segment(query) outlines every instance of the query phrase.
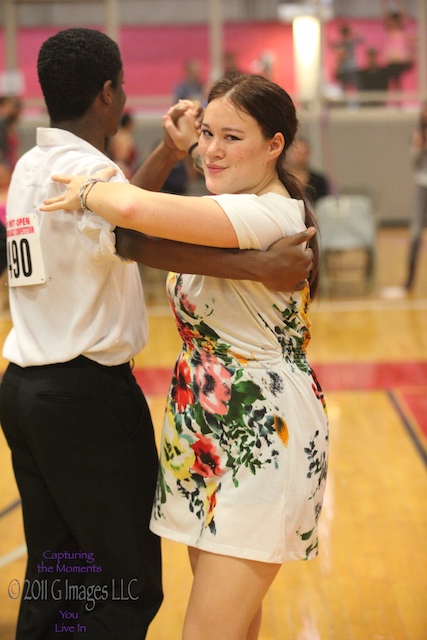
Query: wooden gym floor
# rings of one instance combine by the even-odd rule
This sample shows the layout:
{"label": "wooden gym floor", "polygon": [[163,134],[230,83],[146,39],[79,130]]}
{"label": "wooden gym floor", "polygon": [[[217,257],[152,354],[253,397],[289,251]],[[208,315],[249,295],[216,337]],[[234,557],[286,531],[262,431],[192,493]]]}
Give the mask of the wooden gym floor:
{"label": "wooden gym floor", "polygon": [[[427,640],[427,632],[427,330],[427,235],[424,239],[416,288],[406,297],[395,288],[403,282],[408,239],[406,229],[381,229],[378,234],[375,288],[368,292],[355,281],[337,281],[330,294],[314,304],[311,315],[313,324],[309,357],[326,392],[330,419],[330,469],[320,528],[320,556],[309,563],[289,563],[283,566],[266,599],[260,640]],[[135,372],[147,396],[159,437],[167,383],[180,345],[164,293],[164,273],[142,269],[150,312],[150,342],[136,360]],[[15,484],[8,449],[0,432],[0,639],[13,640],[18,609],[17,582],[22,584],[26,559],[18,491]],[[164,604],[151,626],[147,640],[179,640],[191,578],[184,546],[164,541]],[[0,316],[0,338],[1,344],[11,324],[7,307]],[[0,373],[7,363],[0,359]]]}

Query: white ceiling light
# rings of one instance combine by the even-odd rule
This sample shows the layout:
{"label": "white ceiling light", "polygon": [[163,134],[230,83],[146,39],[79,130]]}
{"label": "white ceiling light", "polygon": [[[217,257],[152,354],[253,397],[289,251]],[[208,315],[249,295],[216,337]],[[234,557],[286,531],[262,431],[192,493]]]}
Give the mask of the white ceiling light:
{"label": "white ceiling light", "polygon": [[333,15],[332,4],[332,0],[318,0],[318,2],[282,3],[277,6],[277,16],[280,21],[292,23],[294,19],[307,16],[320,17],[325,20],[332,19]]}

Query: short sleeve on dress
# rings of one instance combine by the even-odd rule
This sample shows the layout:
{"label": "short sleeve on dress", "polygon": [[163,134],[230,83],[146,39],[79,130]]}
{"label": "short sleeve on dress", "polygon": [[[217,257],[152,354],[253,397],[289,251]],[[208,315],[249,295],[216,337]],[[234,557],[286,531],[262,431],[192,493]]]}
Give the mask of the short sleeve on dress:
{"label": "short sleeve on dress", "polygon": [[240,249],[248,249],[265,250],[282,237],[296,233],[305,229],[304,217],[305,218],[303,202],[273,193],[268,193],[260,196],[253,194],[224,194],[216,196],[207,196],[217,201],[229,219],[236,233]]}

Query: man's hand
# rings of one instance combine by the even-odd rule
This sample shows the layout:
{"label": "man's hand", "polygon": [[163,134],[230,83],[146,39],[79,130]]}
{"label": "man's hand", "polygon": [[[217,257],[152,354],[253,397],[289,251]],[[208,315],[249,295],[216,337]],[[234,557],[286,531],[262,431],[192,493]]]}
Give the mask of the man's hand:
{"label": "man's hand", "polygon": [[[180,134],[175,124],[179,119],[188,109],[192,109],[195,114],[200,114],[204,111],[199,102],[186,100],[182,101],[171,107],[163,118],[166,118],[169,123],[169,131],[164,125],[163,130],[163,138],[154,150],[136,172],[130,181],[133,185],[153,191],[159,191],[176,163],[187,155],[188,150],[181,136],[181,140],[177,146],[178,139],[173,138],[169,132]],[[196,128],[198,120],[200,115],[196,116]]]}
{"label": "man's hand", "polygon": [[306,230],[295,235],[286,237],[274,243],[267,251],[262,253],[265,259],[265,263],[262,270],[262,282],[267,288],[277,291],[291,291],[302,290],[307,284],[307,279],[313,266],[313,251],[309,248],[302,248],[301,245],[308,242],[311,237],[315,234],[315,228],[311,227]]}
{"label": "man's hand", "polygon": [[[170,108],[168,112],[162,118],[164,134],[164,144],[170,149],[181,154],[182,156],[186,155],[190,145],[198,139],[201,119],[203,113],[203,109],[199,101],[182,100]],[[189,119],[191,126],[182,131],[179,127],[178,122],[184,114],[191,115]]]}

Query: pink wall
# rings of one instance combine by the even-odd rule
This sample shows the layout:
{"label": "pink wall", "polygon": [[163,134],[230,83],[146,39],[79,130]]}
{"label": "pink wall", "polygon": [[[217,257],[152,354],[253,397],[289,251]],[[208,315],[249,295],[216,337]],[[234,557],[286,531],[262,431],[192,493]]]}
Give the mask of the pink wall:
{"label": "pink wall", "polygon": [[[209,69],[209,34],[206,24],[193,26],[125,27],[121,30],[120,44],[125,70],[125,88],[128,96],[170,96],[176,83],[181,79],[183,62],[190,57],[197,57],[202,61],[204,77],[208,81]],[[241,70],[254,72],[254,63],[267,51],[272,53],[274,57],[272,78],[287,89],[292,94],[295,86],[293,64],[292,33],[291,25],[278,23],[251,23],[237,24],[232,23],[224,25],[224,49],[236,52]],[[19,30],[18,41],[18,60],[25,77],[25,97],[41,97],[36,70],[37,53],[43,41],[59,29],[26,29]],[[364,43],[358,47],[359,64],[363,66],[365,49],[374,45],[381,51],[386,36],[381,20],[352,20],[351,24],[354,30],[364,36]],[[333,81],[334,54],[329,47],[325,52],[326,80]],[[326,43],[337,36],[340,21],[336,20],[327,24],[325,35]],[[416,88],[416,68],[405,75],[404,88],[410,90]],[[0,30],[0,71],[4,70],[4,34]],[[411,24],[410,29],[415,33],[415,24]]]}

